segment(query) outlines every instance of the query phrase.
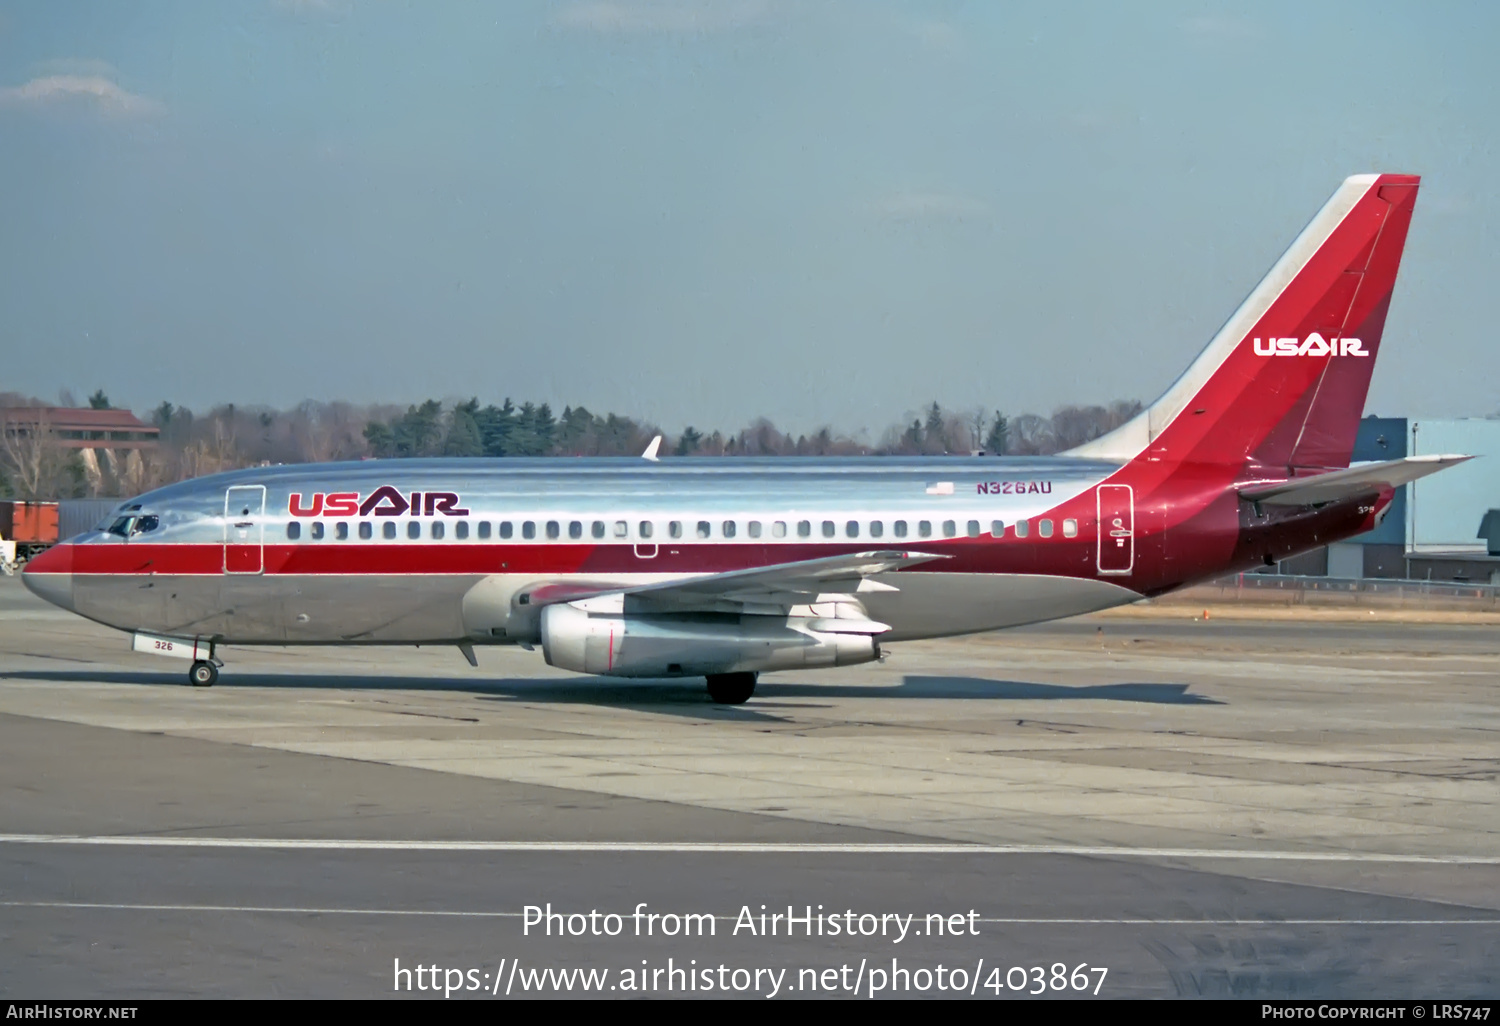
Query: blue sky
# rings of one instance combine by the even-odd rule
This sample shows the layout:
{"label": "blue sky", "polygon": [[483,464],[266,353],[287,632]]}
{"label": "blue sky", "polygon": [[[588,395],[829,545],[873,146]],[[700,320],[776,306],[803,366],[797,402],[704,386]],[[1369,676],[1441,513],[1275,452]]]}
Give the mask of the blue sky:
{"label": "blue sky", "polygon": [[408,402],[430,397],[532,398],[642,416],[674,431],[687,424],[733,428],[762,413],[788,429],[881,430],[927,401],[1045,413],[1061,403],[1154,398],[1178,374],[1345,175],[1374,170],[1422,173],[1424,181],[1369,405],[1379,414],[1480,415],[1500,410],[1500,350],[1490,332],[1497,257],[1498,5],[1482,3],[1155,4],[716,0],[83,2],[0,2],[0,390],[85,394],[101,386],[121,405],[292,404],[305,398]]}

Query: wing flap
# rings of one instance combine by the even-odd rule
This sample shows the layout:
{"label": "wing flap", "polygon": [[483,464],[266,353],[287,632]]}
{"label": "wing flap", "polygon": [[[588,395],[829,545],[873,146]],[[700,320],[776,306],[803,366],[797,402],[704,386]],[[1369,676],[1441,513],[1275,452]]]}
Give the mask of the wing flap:
{"label": "wing flap", "polygon": [[1467,455],[1421,455],[1387,461],[1357,464],[1349,468],[1283,482],[1242,488],[1239,493],[1243,499],[1265,506],[1311,506],[1371,494],[1397,487],[1472,458]]}
{"label": "wing flap", "polygon": [[818,595],[832,593],[855,593],[873,584],[876,591],[892,587],[868,580],[872,576],[951,557],[905,550],[874,550],[625,587],[607,582],[572,582],[543,585],[527,593],[529,604],[542,605],[580,601],[607,595],[624,595],[635,605],[645,604],[655,608],[704,611],[744,605],[786,606],[813,601]]}

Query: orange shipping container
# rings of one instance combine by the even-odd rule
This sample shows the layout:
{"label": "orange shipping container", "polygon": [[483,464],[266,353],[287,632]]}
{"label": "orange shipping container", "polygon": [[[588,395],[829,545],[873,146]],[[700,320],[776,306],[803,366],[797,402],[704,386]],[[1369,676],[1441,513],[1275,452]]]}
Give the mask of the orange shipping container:
{"label": "orange shipping container", "polygon": [[57,503],[43,502],[5,501],[0,503],[0,535],[7,541],[36,544],[52,544],[58,541],[59,520]]}

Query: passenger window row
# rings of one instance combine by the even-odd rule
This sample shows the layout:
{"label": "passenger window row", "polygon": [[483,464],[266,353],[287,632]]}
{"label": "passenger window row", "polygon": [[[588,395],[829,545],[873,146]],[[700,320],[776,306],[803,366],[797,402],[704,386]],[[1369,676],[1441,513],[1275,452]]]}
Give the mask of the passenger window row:
{"label": "passenger window row", "polygon": [[[961,530],[956,520],[935,521],[916,520],[914,533],[907,519],[893,520],[890,533],[893,538],[982,537],[981,521],[968,519]],[[884,520],[863,521],[850,519],[841,524],[833,520],[821,520],[817,533],[823,539],[884,539],[887,530]],[[733,539],[739,537],[740,522],[732,519],[720,521],[700,520],[692,528],[696,539]],[[446,538],[450,524],[446,520],[406,520],[404,536],[415,541],[425,536],[435,541]],[[587,527],[587,535],[593,540],[632,538],[631,522],[594,520]],[[585,538],[585,522],[576,520],[565,522],[548,520],[542,529],[546,540],[562,540],[565,529],[568,541]],[[788,538],[790,525],[785,521],[774,521],[767,526],[757,519],[743,523],[745,538]],[[516,537],[515,523],[501,520],[494,529],[488,520],[475,523],[472,536],[484,541],[496,536],[503,541]],[[634,540],[649,541],[654,537],[655,523],[647,519],[635,523]],[[471,524],[464,519],[451,522],[453,539],[462,541],[471,538]],[[802,520],[794,523],[795,537],[804,539],[814,537],[814,521]],[[537,521],[521,521],[519,535],[524,540],[538,539]],[[387,540],[396,540],[400,532],[396,521],[386,520],[381,525],[381,536]],[[341,521],[332,524],[332,536],[336,541],[350,538],[350,523]],[[666,536],[677,540],[684,536],[684,521],[674,520],[666,524]],[[323,540],[328,536],[323,521],[312,521],[308,533],[310,540]],[[1053,538],[1054,521],[1044,518],[1036,521],[1039,537]],[[1028,538],[1031,521],[1015,521],[1010,527],[1015,538]],[[374,523],[361,521],[356,528],[359,540],[371,540],[374,536]],[[1062,536],[1073,539],[1078,533],[1078,520],[1069,518],[1062,521]],[[303,523],[293,520],[285,526],[288,540],[301,540]],[[1005,537],[1006,523],[998,519],[989,523],[989,534],[996,539]]]}

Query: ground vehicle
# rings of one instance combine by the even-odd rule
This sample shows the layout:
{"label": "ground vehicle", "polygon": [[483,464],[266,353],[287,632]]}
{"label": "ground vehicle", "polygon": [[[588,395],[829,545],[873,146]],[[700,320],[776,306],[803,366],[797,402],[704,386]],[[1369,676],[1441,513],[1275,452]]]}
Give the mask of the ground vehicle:
{"label": "ground vehicle", "polygon": [[0,500],[0,569],[7,574],[13,573],[21,564],[58,542],[82,533],[94,527],[124,501],[117,498],[88,498],[50,501]]}
{"label": "ground vehicle", "polygon": [[17,500],[0,500],[0,539],[4,540],[8,550],[12,545],[15,550],[4,554],[4,562],[12,567],[24,562],[33,555],[56,543],[59,539],[58,503]]}

